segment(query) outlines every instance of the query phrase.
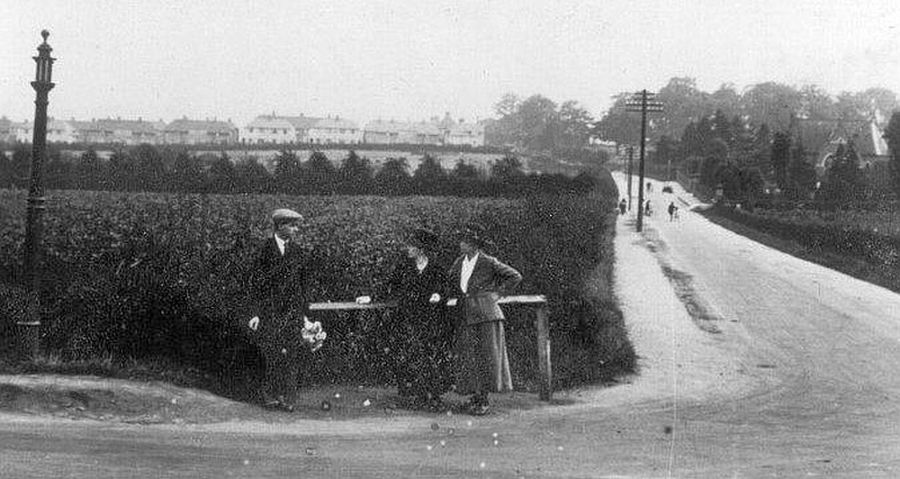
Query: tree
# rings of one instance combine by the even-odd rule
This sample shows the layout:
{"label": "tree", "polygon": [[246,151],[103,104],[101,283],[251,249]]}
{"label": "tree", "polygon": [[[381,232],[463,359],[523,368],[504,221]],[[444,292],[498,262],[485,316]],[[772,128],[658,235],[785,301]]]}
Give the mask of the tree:
{"label": "tree", "polygon": [[841,144],[834,155],[831,165],[827,171],[822,193],[826,201],[840,205],[846,205],[860,198],[864,187],[863,178],[859,168],[859,159],[852,141],[845,144]]}
{"label": "tree", "polygon": [[410,176],[408,173],[408,164],[406,158],[387,158],[374,178],[376,189],[380,194],[393,196],[409,194],[412,185]]}
{"label": "tree", "polygon": [[336,187],[337,176],[335,167],[325,154],[320,151],[313,151],[303,167],[303,173],[304,183],[307,185],[310,192],[321,195],[334,194]]}
{"label": "tree", "polygon": [[14,187],[24,189],[29,188],[30,180],[31,160],[30,145],[21,144],[17,146],[13,152],[10,164],[11,174],[11,182]]}
{"label": "tree", "polygon": [[212,164],[206,174],[206,186],[205,191],[212,193],[231,194],[247,189],[243,178],[239,178],[233,164],[228,156],[223,152]]}
{"label": "tree", "polygon": [[303,190],[302,177],[302,168],[300,160],[294,152],[290,150],[284,149],[273,159],[275,165],[273,177],[277,191],[289,194],[299,194]]}
{"label": "tree", "polygon": [[559,125],[557,129],[558,137],[554,141],[554,149],[565,149],[582,148],[588,145],[593,119],[587,110],[578,105],[576,101],[566,101],[560,107],[558,117]]}
{"label": "tree", "polygon": [[815,189],[817,181],[817,175],[814,166],[807,161],[805,150],[802,143],[798,140],[792,152],[788,170],[788,183],[786,193],[789,198],[797,200],[802,199],[808,199],[810,195]]}
{"label": "tree", "polygon": [[200,192],[203,187],[203,175],[199,159],[185,151],[180,151],[175,156],[170,169],[170,179],[168,182],[167,189],[178,192],[186,193],[191,192]]}
{"label": "tree", "polygon": [[742,97],[742,107],[750,122],[755,124],[766,123],[771,128],[777,131],[790,131],[795,121],[796,114],[801,111],[804,104],[802,94],[792,87],[774,82],[766,82],[754,85],[745,91]]}
{"label": "tree", "polygon": [[161,191],[165,180],[165,170],[162,157],[158,149],[152,145],[148,144],[141,144],[131,150],[129,156],[133,162],[133,169],[131,180],[131,186],[128,190],[135,191]]}
{"label": "tree", "polygon": [[421,194],[436,194],[442,191],[447,179],[447,174],[437,159],[431,155],[425,154],[413,174],[413,180],[415,185],[415,189]]}
{"label": "tree", "polygon": [[370,192],[373,175],[372,167],[368,159],[360,157],[355,151],[351,150],[348,155],[343,161],[338,171],[339,187],[341,192],[347,194],[367,194]]}
{"label": "tree", "polygon": [[884,137],[888,145],[890,154],[889,163],[889,169],[891,180],[892,188],[896,197],[900,199],[900,111],[894,111],[884,132]]}
{"label": "tree", "polygon": [[0,188],[7,188],[12,186],[12,167],[11,163],[9,159],[6,155],[4,151],[0,150]]}
{"label": "tree", "polygon": [[72,189],[75,185],[73,179],[74,167],[73,163],[67,155],[62,154],[59,150],[54,148],[47,156],[47,163],[45,167],[45,184],[48,189]]}
{"label": "tree", "polygon": [[787,169],[790,158],[791,150],[791,140],[789,134],[782,132],[775,133],[771,148],[771,152],[770,159],[772,168],[774,172],[775,182],[780,189],[784,190],[788,184]]}
{"label": "tree", "polygon": [[234,168],[236,177],[239,179],[239,187],[238,192],[245,193],[266,193],[271,191],[271,184],[272,177],[263,165],[254,157],[246,157],[237,161]]}
{"label": "tree", "polygon": [[521,161],[515,155],[504,155],[503,157],[493,162],[491,166],[490,173],[491,178],[500,182],[514,182],[522,178],[524,174]]}

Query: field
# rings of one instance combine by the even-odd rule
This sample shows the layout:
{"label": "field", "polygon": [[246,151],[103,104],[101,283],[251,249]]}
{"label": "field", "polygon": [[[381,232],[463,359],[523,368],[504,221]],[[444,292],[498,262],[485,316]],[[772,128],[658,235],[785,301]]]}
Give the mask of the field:
{"label": "field", "polygon": [[[49,193],[45,222],[46,267],[42,301],[44,327],[42,341],[43,349],[64,359],[111,358],[124,361],[164,359],[168,363],[197,368],[219,379],[222,392],[239,395],[233,384],[253,374],[260,364],[240,327],[246,319],[238,316],[252,243],[269,234],[268,213],[276,207],[290,207],[304,214],[303,242],[323,258],[328,269],[318,273],[313,289],[314,301],[346,301],[377,290],[399,251],[399,239],[413,226],[428,226],[445,239],[442,261],[449,262],[456,253],[453,232],[473,219],[483,225],[497,244],[489,250],[521,271],[525,278],[517,294],[546,294],[550,300],[554,366],[557,387],[608,379],[633,370],[635,360],[611,291],[612,237],[615,225],[609,197],[544,197],[518,200],[423,197],[322,197],[185,195],[63,191]],[[388,323],[379,313],[331,314],[320,318],[331,336],[305,379],[314,382],[388,382],[382,353],[374,346]],[[0,264],[6,284],[20,280],[21,241],[24,236],[25,191],[0,190]],[[537,374],[529,309],[510,308],[509,338],[516,388],[533,389]],[[0,313],[0,325],[10,338],[9,324],[18,313],[8,308]]]}

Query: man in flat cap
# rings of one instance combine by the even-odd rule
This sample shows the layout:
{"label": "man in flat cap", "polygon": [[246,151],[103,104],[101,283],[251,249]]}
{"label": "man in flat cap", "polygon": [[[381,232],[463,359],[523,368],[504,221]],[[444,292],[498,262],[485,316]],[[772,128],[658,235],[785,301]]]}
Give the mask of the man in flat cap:
{"label": "man in flat cap", "polygon": [[301,332],[308,311],[311,274],[317,270],[318,265],[312,254],[303,250],[296,242],[303,217],[295,211],[288,209],[275,209],[271,215],[274,233],[259,245],[249,280],[249,304],[252,309],[248,326],[265,360],[265,381],[261,398],[265,406],[286,411],[293,411],[292,401],[297,388],[299,368],[307,352],[304,348]]}

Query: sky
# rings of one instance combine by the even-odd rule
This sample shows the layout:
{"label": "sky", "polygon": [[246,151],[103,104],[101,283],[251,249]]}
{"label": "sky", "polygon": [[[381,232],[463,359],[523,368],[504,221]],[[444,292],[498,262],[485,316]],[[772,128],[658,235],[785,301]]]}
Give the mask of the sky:
{"label": "sky", "polygon": [[728,83],[739,89],[768,80],[798,86],[814,84],[833,94],[882,86],[900,94],[900,2],[893,0],[839,0],[797,1],[775,0],[557,0],[267,0],[115,0],[1,0],[0,5],[0,115],[21,122],[34,116],[34,60],[42,28],[50,31],[56,87],[50,93],[49,116],[85,120],[110,117],[172,120],[180,117],[229,119],[241,126],[260,114],[338,116],[363,123],[376,119],[416,121],[446,114],[472,122],[494,116],[493,106],[506,92],[526,97],[538,93],[558,103],[574,99],[598,119],[611,105],[611,96],[626,91],[657,90],[674,77],[693,77],[701,90],[711,92]]}

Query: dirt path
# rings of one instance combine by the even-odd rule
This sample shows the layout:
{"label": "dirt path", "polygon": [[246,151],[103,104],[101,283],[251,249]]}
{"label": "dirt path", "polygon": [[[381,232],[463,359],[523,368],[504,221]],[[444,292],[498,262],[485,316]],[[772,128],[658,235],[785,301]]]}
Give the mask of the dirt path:
{"label": "dirt path", "polygon": [[[632,216],[621,217],[616,247],[617,289],[642,370],[630,383],[608,388],[591,388],[558,394],[565,404],[545,406],[526,394],[503,398],[499,413],[483,418],[395,413],[326,415],[304,420],[254,412],[248,420],[236,404],[205,395],[175,400],[181,404],[194,402],[217,411],[200,423],[120,423],[45,414],[0,416],[0,477],[711,477],[900,477],[900,374],[900,296],[887,291],[765,248],[713,225],[683,207],[680,222],[669,223],[665,214],[648,218],[644,235],[635,234]],[[653,193],[650,198],[661,213],[670,196]]]}

